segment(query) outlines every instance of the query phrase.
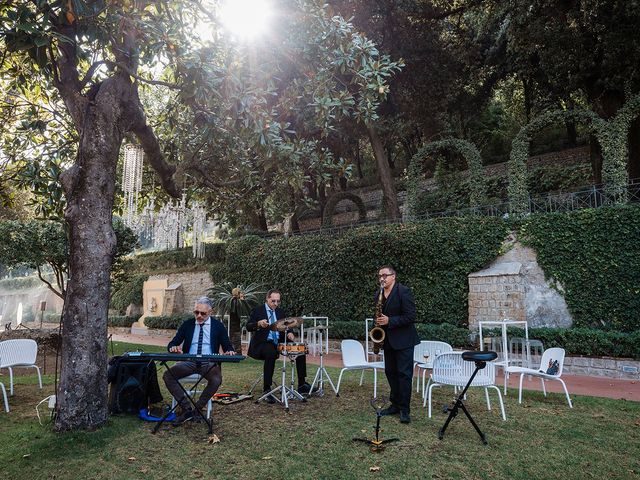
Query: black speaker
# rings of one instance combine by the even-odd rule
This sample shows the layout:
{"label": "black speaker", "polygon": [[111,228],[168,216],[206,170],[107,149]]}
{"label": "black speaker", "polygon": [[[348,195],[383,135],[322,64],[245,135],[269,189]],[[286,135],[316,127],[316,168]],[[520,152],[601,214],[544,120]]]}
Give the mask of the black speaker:
{"label": "black speaker", "polygon": [[136,360],[128,359],[124,360],[116,356],[110,362],[109,373],[109,380],[111,384],[109,399],[109,410],[111,414],[124,413],[132,413],[137,415],[140,409],[146,407],[151,403],[155,403],[162,400],[157,379],[155,363],[145,360]]}

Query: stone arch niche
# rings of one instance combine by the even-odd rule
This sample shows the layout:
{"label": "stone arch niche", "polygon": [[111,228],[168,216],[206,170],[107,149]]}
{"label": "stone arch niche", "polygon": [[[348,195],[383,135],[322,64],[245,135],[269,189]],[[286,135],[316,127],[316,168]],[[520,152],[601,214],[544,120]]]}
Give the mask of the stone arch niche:
{"label": "stone arch niche", "polygon": [[510,240],[514,244],[508,252],[495,259],[489,267],[468,276],[469,288],[468,306],[469,310],[469,329],[476,329],[479,321],[498,321],[505,318],[528,322],[529,327],[570,327],[573,321],[562,293],[562,287],[558,285],[551,285],[545,278],[544,272],[538,264],[535,251],[521,244],[512,236]]}
{"label": "stone arch niche", "polygon": [[355,204],[358,210],[358,221],[363,222],[367,220],[366,207],[362,199],[357,195],[350,192],[338,192],[330,197],[325,207],[323,218],[323,227],[331,227],[333,224],[333,218],[337,205],[344,200],[348,200]]}

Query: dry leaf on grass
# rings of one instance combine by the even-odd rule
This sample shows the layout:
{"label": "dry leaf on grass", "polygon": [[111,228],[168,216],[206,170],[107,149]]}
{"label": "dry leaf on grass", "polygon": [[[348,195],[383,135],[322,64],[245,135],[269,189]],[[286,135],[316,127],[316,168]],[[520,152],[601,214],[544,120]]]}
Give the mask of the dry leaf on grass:
{"label": "dry leaf on grass", "polygon": [[369,471],[372,472],[377,472],[381,470],[382,469],[378,466],[373,466],[369,468]]}
{"label": "dry leaf on grass", "polygon": [[137,460],[136,457],[131,456],[133,457],[128,457],[128,461],[132,462]]}
{"label": "dry leaf on grass", "polygon": [[220,441],[219,437],[216,435],[214,434],[208,437],[208,443],[211,444],[219,443]]}
{"label": "dry leaf on grass", "polygon": [[139,471],[144,474],[148,473],[149,470],[148,467],[142,467]]}
{"label": "dry leaf on grass", "polygon": [[262,457],[263,460],[269,460],[273,458],[272,456],[265,456],[267,457]]}
{"label": "dry leaf on grass", "polygon": [[637,426],[640,426],[640,419],[637,419],[635,422],[636,427]]}
{"label": "dry leaf on grass", "polygon": [[32,455],[30,454],[25,454],[21,457],[24,458],[25,458],[25,459],[30,457]]}

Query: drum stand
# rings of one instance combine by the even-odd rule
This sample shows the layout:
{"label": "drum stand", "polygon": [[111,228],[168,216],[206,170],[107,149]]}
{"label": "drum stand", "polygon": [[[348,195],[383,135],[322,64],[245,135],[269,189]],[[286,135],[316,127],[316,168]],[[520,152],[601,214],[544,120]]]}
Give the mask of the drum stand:
{"label": "drum stand", "polygon": [[[320,397],[324,395],[324,383],[325,377],[328,381],[336,395],[338,394],[338,391],[333,383],[326,368],[324,368],[324,364],[322,346],[320,346],[320,367],[319,367],[315,377],[313,377],[313,382],[311,382],[311,388],[309,391],[309,395],[314,394],[318,395]],[[315,388],[317,382],[318,384],[318,389]]]}
{"label": "drum stand", "polygon": [[[285,341],[284,343],[285,347],[282,353],[283,357],[281,372],[281,385],[266,393],[259,398],[255,403],[257,403],[271,395],[277,399],[276,394],[280,393],[281,397],[278,401],[285,405],[285,411],[289,413],[289,398],[294,398],[306,402],[306,398],[295,390],[294,387],[295,359],[299,355],[288,353],[286,349],[287,342],[287,338],[285,334]],[[291,366],[291,381],[290,386],[286,386],[286,365],[288,359]]]}

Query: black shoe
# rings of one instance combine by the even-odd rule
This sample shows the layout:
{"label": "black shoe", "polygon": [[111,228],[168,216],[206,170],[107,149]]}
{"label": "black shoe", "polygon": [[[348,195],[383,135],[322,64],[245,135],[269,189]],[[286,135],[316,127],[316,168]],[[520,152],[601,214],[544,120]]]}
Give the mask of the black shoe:
{"label": "black shoe", "polygon": [[401,411],[403,412],[400,412],[400,422],[406,424],[410,423],[411,421],[411,420],[409,412],[405,411]]}
{"label": "black shoe", "polygon": [[[269,404],[275,404],[276,402],[276,400],[273,395],[269,395],[264,398],[264,401]],[[264,392],[263,395],[266,393],[268,392]]]}
{"label": "black shoe", "polygon": [[186,409],[188,410],[184,410],[182,414],[178,416],[175,420],[172,421],[172,426],[177,427],[181,425],[186,422],[191,421],[194,419],[194,413],[192,409]]}
{"label": "black shoe", "polygon": [[381,417],[382,416],[387,416],[394,415],[400,413],[400,410],[395,405],[391,405],[391,406],[384,409],[380,412]]}
{"label": "black shoe", "polygon": [[299,394],[309,394],[311,391],[311,385],[309,385],[309,384],[305,382],[299,386],[297,390]]}

